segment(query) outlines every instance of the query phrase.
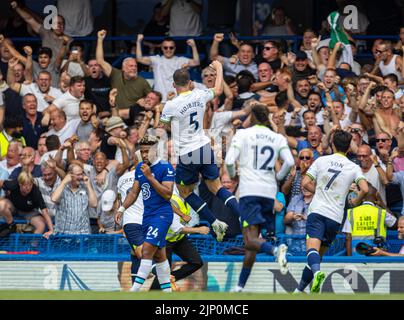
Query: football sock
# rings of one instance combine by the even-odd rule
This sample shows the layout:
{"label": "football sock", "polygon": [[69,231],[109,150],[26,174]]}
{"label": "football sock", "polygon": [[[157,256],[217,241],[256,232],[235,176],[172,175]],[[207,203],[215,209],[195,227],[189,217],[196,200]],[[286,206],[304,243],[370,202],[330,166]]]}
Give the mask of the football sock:
{"label": "football sock", "polygon": [[243,267],[240,274],[238,284],[239,287],[244,288],[247,281],[249,277],[251,272],[251,268],[249,268]]}
{"label": "football sock", "polygon": [[223,201],[225,205],[231,209],[233,214],[237,218],[241,217],[241,212],[239,206],[239,204],[234,195],[227,190],[223,187],[221,188],[220,188],[216,195],[217,197]]}
{"label": "football sock", "polygon": [[133,292],[137,292],[141,288],[148,276],[152,268],[152,260],[142,259],[136,276],[131,291]]}
{"label": "football sock", "polygon": [[202,219],[207,220],[211,225],[216,219],[212,212],[208,207],[206,203],[197,195],[193,192],[188,196],[185,200],[195,211]]}
{"label": "football sock", "polygon": [[308,264],[313,274],[314,274],[318,271],[320,271],[320,266],[321,258],[318,251],[317,250],[312,248],[307,251],[307,258]]}
{"label": "football sock", "polygon": [[170,266],[168,260],[163,261],[165,262],[157,263],[156,266],[156,273],[160,284],[160,288],[165,292],[171,292],[171,286],[170,277],[171,271]]}
{"label": "football sock", "polygon": [[269,255],[274,255],[276,254],[275,249],[277,248],[268,242],[263,242],[261,246],[259,252],[260,253],[265,253]]}
{"label": "football sock", "polygon": [[303,292],[308,285],[310,284],[313,279],[313,273],[309,266],[306,265],[303,271],[301,279],[297,289],[298,290],[301,292]]}
{"label": "football sock", "polygon": [[131,254],[131,263],[132,261],[131,267],[131,271],[132,285],[135,281],[135,278],[139,268],[141,261],[140,259],[139,259],[135,256]]}

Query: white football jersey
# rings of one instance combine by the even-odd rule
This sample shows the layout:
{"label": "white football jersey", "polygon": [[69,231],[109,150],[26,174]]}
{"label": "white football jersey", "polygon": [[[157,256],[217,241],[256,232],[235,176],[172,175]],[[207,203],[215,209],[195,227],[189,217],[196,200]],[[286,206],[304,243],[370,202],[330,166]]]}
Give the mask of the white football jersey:
{"label": "white football jersey", "polygon": [[[139,196],[133,205],[126,209],[123,215],[123,226],[130,223],[142,224],[144,208],[143,203],[142,196],[142,192],[139,192]],[[133,186],[135,179],[135,170],[126,173],[119,178],[118,183],[118,191],[121,196],[122,204],[125,200],[127,195]]]}
{"label": "white football jersey", "polygon": [[274,132],[265,126],[260,125],[256,125],[247,129],[238,130],[232,140],[231,145],[225,160],[226,165],[232,165],[239,159],[239,174],[240,178],[239,189],[239,193],[240,197],[249,196],[258,196],[268,198],[275,199],[278,189],[276,178],[275,165],[281,150],[285,148],[289,149],[286,139],[281,135]]}
{"label": "white football jersey", "polygon": [[316,182],[315,194],[309,207],[309,213],[316,213],[322,215],[339,223],[342,223],[346,198],[349,192],[350,187],[353,182],[358,183],[360,179],[365,179],[359,166],[340,153],[336,153],[332,155],[319,157],[309,168],[306,174]]}
{"label": "white football jersey", "polygon": [[182,93],[181,94],[165,104],[161,117],[161,121],[165,123],[171,123],[171,130],[175,155],[181,156],[198,149],[207,144],[211,141],[205,134],[203,127],[203,120],[206,107],[206,103],[214,98],[214,91],[211,89],[205,90],[193,89],[195,90]]}

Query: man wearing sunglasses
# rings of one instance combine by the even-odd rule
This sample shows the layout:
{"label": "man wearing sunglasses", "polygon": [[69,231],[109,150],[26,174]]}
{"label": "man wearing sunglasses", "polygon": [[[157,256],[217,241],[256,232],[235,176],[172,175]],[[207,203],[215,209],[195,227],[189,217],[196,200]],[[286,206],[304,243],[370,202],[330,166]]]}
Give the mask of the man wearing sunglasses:
{"label": "man wearing sunglasses", "polygon": [[163,54],[162,56],[156,55],[145,57],[142,53],[142,43],[144,36],[140,33],[137,38],[136,55],[138,62],[152,67],[154,75],[154,89],[162,94],[163,98],[163,102],[166,102],[168,92],[172,91],[176,92],[173,86],[173,75],[176,70],[185,66],[188,67],[200,66],[200,59],[195,41],[192,39],[187,40],[187,44],[191,47],[193,58],[189,59],[184,57],[180,57],[175,55],[176,46],[175,42],[171,38],[167,38],[162,42],[161,47]]}
{"label": "man wearing sunglasses", "polygon": [[375,66],[371,73],[375,74],[378,69],[379,69],[383,77],[389,74],[393,74],[397,75],[399,81],[403,80],[404,71],[402,67],[403,62],[402,57],[397,55],[393,55],[391,41],[385,40],[376,46],[375,52],[376,60]]}

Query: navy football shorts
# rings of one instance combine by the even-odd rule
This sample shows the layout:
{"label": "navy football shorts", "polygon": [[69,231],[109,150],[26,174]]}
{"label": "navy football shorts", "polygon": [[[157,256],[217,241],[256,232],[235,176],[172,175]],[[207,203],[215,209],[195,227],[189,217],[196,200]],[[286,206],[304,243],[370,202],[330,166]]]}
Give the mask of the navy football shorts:
{"label": "navy football shorts", "polygon": [[210,144],[206,144],[206,145],[200,148],[185,155],[180,156],[176,168],[176,172],[175,183],[182,185],[191,185],[197,183],[199,180],[199,174],[202,174],[203,179],[208,180],[216,180],[219,176],[219,169],[216,163],[215,156]]}
{"label": "navy football shorts", "polygon": [[241,197],[239,202],[241,213],[241,227],[244,228],[250,225],[258,225],[265,226],[269,230],[274,227],[275,216],[274,213],[274,201],[273,199],[257,196],[244,196],[246,197]]}
{"label": "navy football shorts", "polygon": [[307,218],[306,229],[307,238],[316,238],[322,241],[322,245],[329,247],[335,239],[339,231],[340,231],[341,225],[335,221],[324,216],[316,213],[310,213]]}
{"label": "navy football shorts", "polygon": [[142,245],[144,241],[143,230],[142,226],[141,224],[133,223],[129,223],[124,225],[123,229],[128,242],[133,250],[135,251],[138,246]]}

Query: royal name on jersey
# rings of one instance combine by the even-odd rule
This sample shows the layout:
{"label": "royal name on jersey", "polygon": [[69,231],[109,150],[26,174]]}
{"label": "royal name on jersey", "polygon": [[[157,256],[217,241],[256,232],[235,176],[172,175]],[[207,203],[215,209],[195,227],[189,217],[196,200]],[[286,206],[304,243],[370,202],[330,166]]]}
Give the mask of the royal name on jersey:
{"label": "royal name on jersey", "polygon": [[[142,196],[140,193],[137,199],[134,204],[126,209],[123,215],[123,226],[130,223],[142,224],[144,205],[143,207],[143,201]],[[118,181],[118,191],[121,197],[122,204],[125,200],[127,195],[130,191],[132,187],[135,180],[135,171],[130,171],[121,176]]]}
{"label": "royal name on jersey", "polygon": [[278,190],[276,178],[275,164],[280,154],[281,150],[285,148],[289,149],[286,139],[281,135],[274,132],[268,128],[262,125],[256,125],[247,129],[238,130],[232,140],[230,148],[226,157],[226,164],[232,164],[239,158],[240,178],[239,191],[240,197],[251,196],[259,196],[267,198],[275,199]]}

